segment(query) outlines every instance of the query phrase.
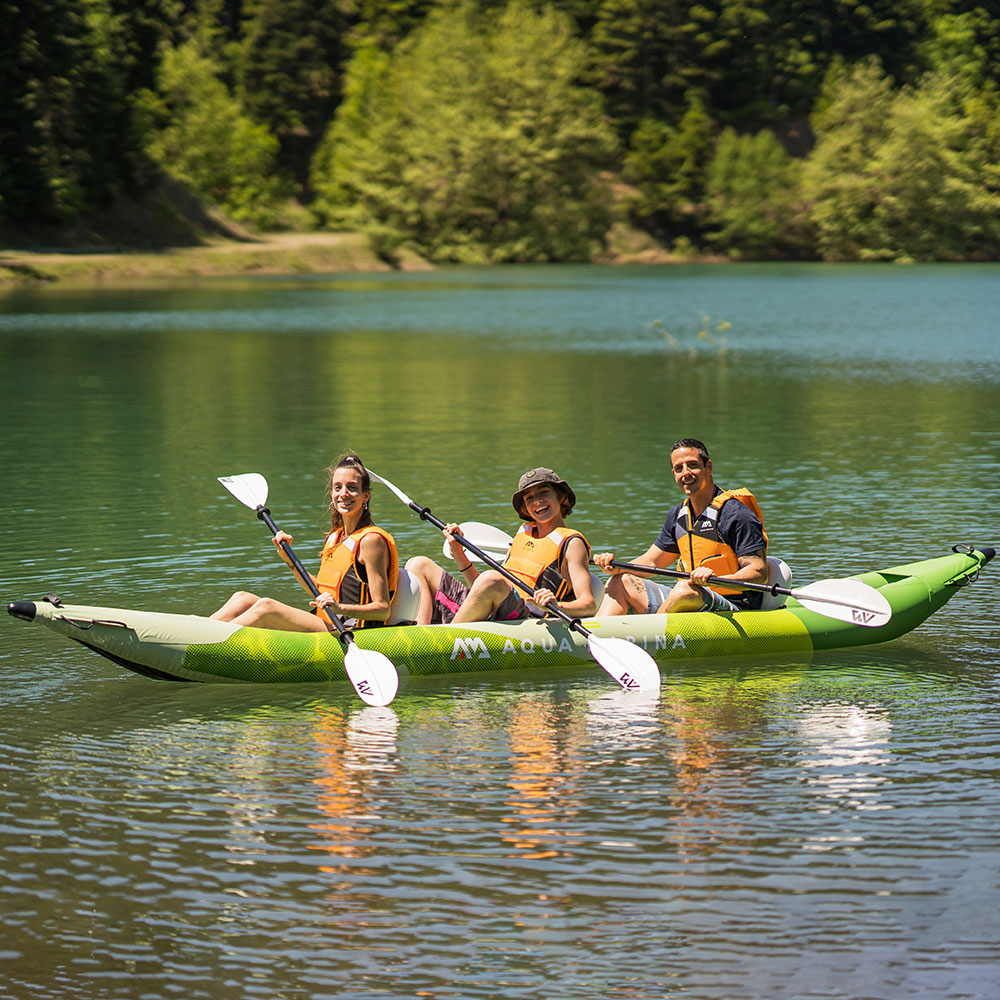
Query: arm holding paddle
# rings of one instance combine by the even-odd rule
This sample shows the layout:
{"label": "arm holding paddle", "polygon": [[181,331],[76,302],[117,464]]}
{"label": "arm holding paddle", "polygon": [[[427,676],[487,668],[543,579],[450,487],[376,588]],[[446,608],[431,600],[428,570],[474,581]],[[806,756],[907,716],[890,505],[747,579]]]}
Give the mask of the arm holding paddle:
{"label": "arm holding paddle", "polygon": [[389,554],[387,545],[381,535],[369,534],[361,538],[358,562],[366,568],[368,578],[369,600],[365,603],[356,605],[339,603],[340,613],[344,616],[372,621],[386,622],[390,614],[391,596],[388,585],[389,565]]}
{"label": "arm holding paddle", "polygon": [[[329,612],[343,616],[345,612],[336,602],[332,594],[325,592],[318,592],[315,577],[304,569],[300,572],[290,555],[293,536],[279,529],[272,537],[272,542],[278,551],[279,555],[289,568],[295,579],[305,592],[310,595],[310,605],[318,609],[324,609]],[[321,620],[332,622],[329,615],[321,615]]]}
{"label": "arm holding paddle", "polygon": [[[641,576],[639,568],[643,566],[649,566],[651,570],[656,567],[666,567],[675,561],[678,553],[667,553],[653,545],[642,555],[630,561],[629,565],[637,567],[633,570],[628,571]],[[592,561],[604,572],[610,576],[620,575],[626,572],[619,563],[615,563],[615,553],[611,552],[594,554]]]}
{"label": "arm holding paddle", "polygon": [[462,531],[458,524],[451,523],[445,526],[442,532],[448,544],[451,556],[456,563],[456,567],[465,583],[471,585],[480,575],[473,562],[469,559],[463,546],[456,536],[462,537]]}
{"label": "arm holding paddle", "polygon": [[[709,588],[719,580],[709,565],[699,565],[687,573],[687,579],[680,578],[658,610],[663,613],[708,610],[723,610],[716,594]],[[737,556],[738,570],[726,574],[728,594],[735,590],[739,596],[746,590],[745,584],[764,584],[767,579],[767,568],[763,549],[753,553]]]}
{"label": "arm holding paddle", "polygon": [[280,529],[272,537],[272,542],[275,546],[280,557],[290,569],[296,581],[310,597],[315,593],[308,581],[309,579],[315,585],[315,578],[309,573],[307,579],[297,571],[294,563],[286,550],[286,545],[289,550],[294,537]]}
{"label": "arm holding paddle", "polygon": [[376,534],[365,535],[359,543],[357,561],[366,570],[370,600],[362,604],[352,604],[337,600],[332,593],[325,591],[316,594],[316,578],[307,572],[304,577],[297,569],[286,551],[294,537],[280,530],[271,538],[282,558],[290,568],[301,587],[314,598],[309,603],[316,608],[327,608],[343,617],[365,621],[385,621],[390,615],[391,597],[388,586],[389,558],[388,548],[383,538]]}
{"label": "arm holding paddle", "polygon": [[[658,568],[664,568],[676,561],[678,554],[660,549],[654,544],[642,555],[628,564],[616,562],[614,552],[597,553],[593,558],[594,564],[611,577],[605,588],[605,595],[597,615],[606,616],[626,615],[630,612],[640,614],[657,612],[662,601],[661,588],[647,586],[645,580],[653,576]],[[623,565],[629,565],[629,569],[623,569]]]}
{"label": "arm holding paddle", "polygon": [[[581,537],[575,537],[568,542],[564,559],[564,573],[569,578],[576,599],[559,603],[559,607],[566,613],[576,618],[593,616],[596,612],[597,606],[593,591],[593,581],[589,568],[589,552]],[[555,599],[555,595],[549,590],[541,589],[534,594],[533,601],[543,607],[547,605]]]}
{"label": "arm holding paddle", "polygon": [[[655,577],[657,569],[663,569],[673,564],[678,559],[678,552],[665,552],[654,545],[641,556],[628,562],[629,569],[621,568],[627,564],[615,561],[615,553],[600,553],[594,556],[593,561],[601,570],[612,576],[628,573],[641,577]],[[740,568],[736,572],[727,575],[726,579],[731,582],[764,583],[767,578],[767,566],[762,551],[757,553],[737,557]],[[706,586],[715,576],[709,566],[698,566],[687,575],[691,583],[698,586]],[[642,568],[647,566],[649,570],[643,573]]]}
{"label": "arm holding paddle", "polygon": [[[744,589],[789,596],[795,599],[808,610],[827,617],[866,627],[878,627],[888,623],[893,615],[888,599],[875,588],[860,581],[849,578],[826,579],[794,590],[775,585],[742,582]],[[667,569],[658,569],[651,571],[659,575],[683,579],[690,575],[682,571]],[[633,568],[644,571],[644,567],[622,562],[615,562],[613,567],[628,572]],[[731,581],[722,578],[710,577],[708,583],[726,585]]]}

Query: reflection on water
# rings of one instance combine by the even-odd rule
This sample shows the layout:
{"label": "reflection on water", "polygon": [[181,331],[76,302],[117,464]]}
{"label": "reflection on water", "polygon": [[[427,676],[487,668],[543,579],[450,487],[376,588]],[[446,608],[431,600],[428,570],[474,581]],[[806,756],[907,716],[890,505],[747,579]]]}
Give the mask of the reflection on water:
{"label": "reflection on water", "polygon": [[[876,707],[863,707],[852,704],[827,704],[806,713],[800,724],[802,760],[799,764],[809,772],[806,782],[818,796],[818,804],[813,807],[820,813],[838,816],[841,822],[850,810],[867,811],[893,809],[885,794],[889,780],[885,770],[892,760],[890,742],[892,723],[885,713]],[[815,841],[803,841],[802,849],[826,851],[841,843],[861,843],[861,835],[851,830],[841,833],[832,827]]]}
{"label": "reflection on water", "polygon": [[[523,996],[547,996],[546,963],[560,961],[569,997],[594,989],[648,998],[664,995],[678,975],[698,996],[717,997],[802,996],[797,955],[810,952],[815,981],[853,996],[865,980],[883,984],[865,995],[890,995],[878,951],[863,945],[853,971],[834,960],[833,941],[852,940],[856,927],[906,951],[930,898],[976,941],[979,959],[1000,960],[1000,950],[961,911],[984,891],[966,875],[1000,853],[990,814],[1000,796],[985,771],[974,796],[936,768],[937,735],[921,727],[925,705],[977,697],[942,670],[892,669],[887,655],[868,672],[861,654],[809,663],[715,665],[666,682],[660,699],[632,698],[589,670],[528,688],[500,679],[464,690],[443,680],[411,684],[405,700],[390,709],[363,708],[349,697],[316,696],[315,687],[269,689],[269,706],[253,688],[201,700],[186,686],[156,707],[157,682],[130,684],[112,700],[90,698],[87,723],[50,729],[32,752],[7,745],[6,820],[0,831],[6,873],[4,942],[0,950],[14,984],[36,983],[35,996],[67,997],[85,978],[102,995],[116,995],[115,970],[132,963],[131,987],[154,996],[181,976],[190,995],[210,997],[221,974],[241,991],[387,997],[418,984],[432,996],[461,980],[464,995],[488,997],[507,981]],[[977,975],[976,955],[938,935],[922,959],[926,976],[901,979],[915,997]],[[981,715],[952,720],[950,739],[995,766],[995,748],[980,739]],[[935,803],[934,851],[926,850],[927,803]],[[30,958],[39,937],[52,961],[43,967]],[[97,934],[103,942],[84,957],[75,943]],[[624,952],[642,956],[641,967],[621,965]],[[273,941],[282,940],[282,960],[274,965]],[[52,723],[63,710],[41,710]]]}
{"label": "reflection on water", "polygon": [[[0,995],[37,1000],[168,998],[191,1000],[381,1000],[385,997],[756,1000],[993,998],[999,957],[1000,733],[995,566],[912,634],[885,646],[777,660],[672,664],[657,698],[629,696],[588,665],[543,674],[408,678],[390,709],[364,708],[344,686],[194,686],[151,682],[22,622],[0,623]],[[324,532],[322,468],[348,446],[441,517],[513,527],[509,496],[524,467],[554,466],[575,485],[574,523],[600,548],[644,552],[675,495],[663,457],[668,441],[692,433],[710,442],[720,482],[751,485],[765,508],[773,550],[791,563],[797,584],[925,557],[965,540],[995,545],[1000,479],[1000,341],[994,334],[999,268],[756,268],[716,269],[501,268],[419,275],[202,283],[197,287],[115,292],[23,291],[0,303],[0,458],[6,498],[0,582],[8,600],[58,591],[78,602],[207,612],[239,585],[292,602],[302,598],[257,522],[218,487],[216,476],[255,470],[268,476],[272,512],[308,562]],[[371,504],[407,555],[440,553],[440,536],[380,489]],[[661,329],[688,340],[706,316],[731,323],[727,349],[670,350]]]}
{"label": "reflection on water", "polygon": [[[314,779],[320,790],[317,805],[324,818],[322,822],[310,826],[324,837],[313,849],[326,852],[335,858],[360,858],[374,850],[369,840],[374,828],[365,824],[382,818],[372,814],[366,791],[371,772],[392,772],[396,752],[395,737],[400,721],[390,707],[375,708],[370,706],[350,713],[345,726],[342,712],[332,710],[321,713],[316,720],[315,738],[320,752],[320,776]],[[347,869],[330,864],[321,866],[320,870],[329,874],[343,874]]]}
{"label": "reflection on water", "polygon": [[[526,697],[514,706],[509,726],[511,773],[507,780],[509,794],[506,803],[511,815],[503,818],[506,828],[500,838],[513,849],[510,856],[536,860],[559,857],[567,852],[557,848],[565,836],[572,836],[572,831],[560,829],[574,820],[578,811],[574,803],[574,789],[566,782],[565,765],[560,762],[557,739],[563,732],[557,729],[549,707],[541,705],[535,698]],[[565,741],[573,740],[572,731],[565,734]]]}

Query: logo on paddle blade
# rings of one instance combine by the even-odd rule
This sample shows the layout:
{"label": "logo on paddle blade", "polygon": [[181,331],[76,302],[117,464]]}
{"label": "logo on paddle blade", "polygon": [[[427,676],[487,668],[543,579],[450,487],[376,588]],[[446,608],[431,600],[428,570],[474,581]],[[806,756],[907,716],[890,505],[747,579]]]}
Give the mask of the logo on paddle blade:
{"label": "logo on paddle blade", "polygon": [[854,608],[856,609],[852,609],[852,617],[854,621],[863,624],[865,624],[877,616],[875,612],[870,612]]}
{"label": "logo on paddle blade", "polygon": [[460,637],[455,639],[452,653],[450,659],[453,660],[470,659],[475,657],[482,658],[490,658],[490,654],[482,638],[478,637],[470,638],[462,638]]}
{"label": "logo on paddle blade", "polygon": [[630,691],[639,689],[641,685],[625,671],[618,678],[619,682],[625,689]]}

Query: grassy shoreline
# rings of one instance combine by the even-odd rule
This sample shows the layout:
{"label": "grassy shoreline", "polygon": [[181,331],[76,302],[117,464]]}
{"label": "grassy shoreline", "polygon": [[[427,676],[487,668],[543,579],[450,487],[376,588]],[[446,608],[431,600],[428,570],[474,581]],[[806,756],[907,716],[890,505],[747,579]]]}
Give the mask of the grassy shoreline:
{"label": "grassy shoreline", "polygon": [[[272,234],[242,239],[217,238],[195,246],[172,247],[158,250],[140,249],[69,248],[60,250],[31,250],[0,247],[0,288],[49,283],[84,285],[134,284],[145,280],[272,275],[433,270],[435,266],[413,252],[402,251],[393,263],[374,254],[367,236],[354,233],[304,232]],[[614,232],[609,252],[593,261],[600,264],[702,262],[716,262],[722,258],[680,257],[670,253],[643,234]]]}
{"label": "grassy shoreline", "polygon": [[108,284],[176,278],[218,277],[260,274],[305,274],[339,272],[383,272],[393,270],[425,270],[433,267],[414,253],[402,253],[395,265],[383,260],[373,252],[366,236],[347,233],[283,233],[258,237],[251,240],[216,240],[202,245],[152,250],[69,249],[54,251],[44,250],[0,249],[0,287],[51,282],[79,284]]}

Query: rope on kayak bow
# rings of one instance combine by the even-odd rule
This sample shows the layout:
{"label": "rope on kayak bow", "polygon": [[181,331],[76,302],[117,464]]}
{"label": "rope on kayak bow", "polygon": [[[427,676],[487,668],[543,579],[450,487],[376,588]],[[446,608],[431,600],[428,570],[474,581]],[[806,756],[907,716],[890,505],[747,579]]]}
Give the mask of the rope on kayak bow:
{"label": "rope on kayak bow", "polygon": [[130,628],[125,622],[109,619],[72,618],[66,615],[57,615],[54,619],[66,623],[81,630],[88,630],[97,625],[110,626],[125,629]]}

